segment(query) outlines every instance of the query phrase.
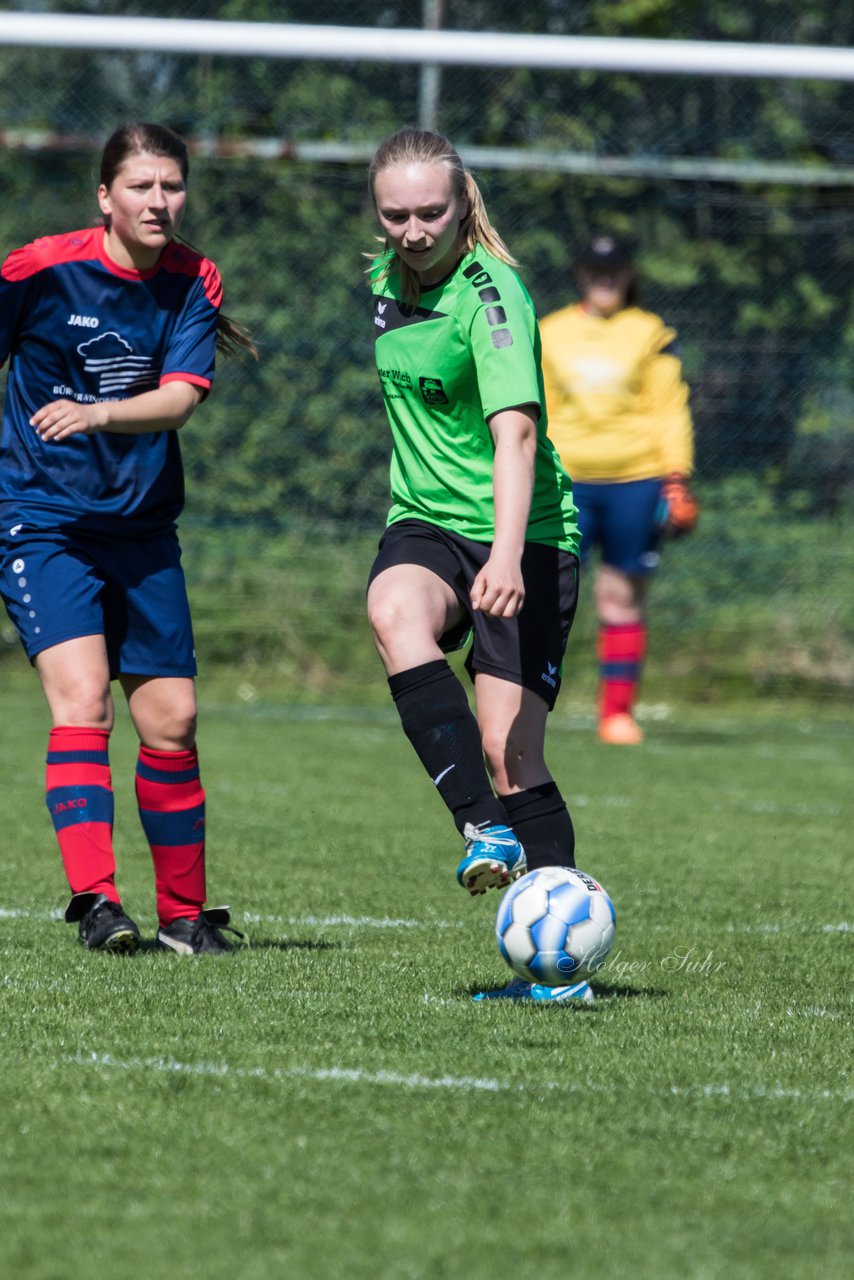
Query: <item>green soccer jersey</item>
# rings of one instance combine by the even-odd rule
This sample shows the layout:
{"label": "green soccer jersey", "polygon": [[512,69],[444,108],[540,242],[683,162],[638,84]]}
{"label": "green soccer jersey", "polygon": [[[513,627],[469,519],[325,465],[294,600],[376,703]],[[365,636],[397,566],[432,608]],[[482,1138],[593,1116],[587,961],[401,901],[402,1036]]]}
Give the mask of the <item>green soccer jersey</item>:
{"label": "green soccer jersey", "polygon": [[417,308],[402,305],[397,272],[382,280],[379,267],[373,277],[377,366],[393,438],[390,523],[415,517],[480,542],[494,541],[493,441],[486,419],[500,410],[530,404],[539,406],[534,486],[526,539],[578,553],[578,530],[571,483],[549,438],[540,360],[540,337],[532,300],[514,270],[479,247],[475,253],[465,256],[447,279],[423,290]]}

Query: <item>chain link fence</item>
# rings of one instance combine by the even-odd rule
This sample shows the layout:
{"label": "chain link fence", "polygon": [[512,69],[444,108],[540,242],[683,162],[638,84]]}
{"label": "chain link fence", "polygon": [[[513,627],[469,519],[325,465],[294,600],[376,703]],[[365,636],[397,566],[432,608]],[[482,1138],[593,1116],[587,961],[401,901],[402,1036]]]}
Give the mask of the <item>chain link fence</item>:
{"label": "chain link fence", "polygon": [[[670,548],[653,595],[648,685],[650,697],[817,694],[829,702],[849,697],[854,683],[851,590],[854,471],[854,322],[851,285],[854,229],[854,87],[841,83],[469,67],[432,69],[382,62],[383,29],[439,21],[448,29],[850,45],[854,16],[785,1],[747,13],[733,4],[531,3],[521,16],[509,0],[483,4],[187,2],[181,18],[375,26],[377,61],[352,63],[0,46],[0,241],[4,252],[29,239],[96,221],[97,154],[105,137],[126,118],[164,120],[190,140],[193,159],[185,233],[221,267],[228,313],[250,328],[261,350],[260,364],[222,362],[214,394],[183,435],[189,504],[181,527],[203,661],[237,670],[246,690],[281,681],[322,697],[376,684],[376,669],[363,618],[363,581],[387,507],[388,436],[374,372],[364,258],[374,234],[364,172],[371,150],[388,131],[431,115],[477,173],[493,219],[510,245],[541,315],[574,296],[569,264],[576,247],[598,229],[626,235],[639,249],[643,302],[677,327],[692,391],[703,520],[694,537]],[[588,697],[594,678],[590,609],[583,609],[570,654],[580,695]],[[92,15],[178,16],[170,5],[87,3],[72,8]],[[18,642],[1,633],[11,662]]]}

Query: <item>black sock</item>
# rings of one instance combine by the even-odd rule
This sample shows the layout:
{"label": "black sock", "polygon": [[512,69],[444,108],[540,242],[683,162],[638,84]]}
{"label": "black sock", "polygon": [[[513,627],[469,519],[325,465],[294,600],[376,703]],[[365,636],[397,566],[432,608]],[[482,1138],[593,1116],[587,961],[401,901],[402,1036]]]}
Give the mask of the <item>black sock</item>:
{"label": "black sock", "polygon": [[529,871],[548,866],[575,867],[574,855],[575,841],[573,825],[564,800],[556,784],[551,781],[520,792],[500,797],[506,811],[509,824],[524,848]]}
{"label": "black sock", "polygon": [[484,763],[480,732],[463,687],[445,659],[437,659],[389,677],[388,684],[401,719],[403,729],[453,817],[458,830],[462,833],[467,823],[507,824],[505,809],[493,792]]}

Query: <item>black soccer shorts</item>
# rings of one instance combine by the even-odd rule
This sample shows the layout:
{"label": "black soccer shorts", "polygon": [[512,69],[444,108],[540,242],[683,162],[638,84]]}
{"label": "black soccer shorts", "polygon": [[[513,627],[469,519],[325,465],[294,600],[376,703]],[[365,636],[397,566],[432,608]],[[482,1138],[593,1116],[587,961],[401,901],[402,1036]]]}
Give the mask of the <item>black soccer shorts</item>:
{"label": "black soccer shorts", "polygon": [[470,591],[477,574],[489,558],[492,544],[477,542],[419,519],[404,519],[389,526],[383,533],[369,577],[369,584],[386,569],[397,565],[416,564],[432,571],[452,588],[468,616],[439,639],[445,653],[461,648],[473,637],[465,664],[472,678],[479,672],[505,679],[537,693],[553,709],[561,683],[563,657],[578,601],[579,566],[577,556],[549,545],[526,542],[521,566],[526,595],[522,611],[513,619],[494,618],[472,609]]}

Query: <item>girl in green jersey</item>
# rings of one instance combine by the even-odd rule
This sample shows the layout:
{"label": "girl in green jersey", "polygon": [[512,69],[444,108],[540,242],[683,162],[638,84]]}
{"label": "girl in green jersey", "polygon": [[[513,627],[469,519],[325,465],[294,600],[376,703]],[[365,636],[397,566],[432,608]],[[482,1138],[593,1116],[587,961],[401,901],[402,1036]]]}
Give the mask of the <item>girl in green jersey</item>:
{"label": "girl in green jersey", "polygon": [[[577,527],[570,482],[548,438],[536,316],[507,248],[489,221],[479,189],[448,140],[432,132],[405,128],[384,141],[369,168],[371,192],[385,242],[372,271],[377,364],[393,439],[391,478],[393,505],[370,577],[367,614],[406,735],[444,801],[466,845],[456,879],[472,896],[505,886],[524,872],[545,866],[574,866],[574,831],[566,805],[544,759],[545,726],[560,685],[561,663],[577,600]],[[474,681],[476,714],[444,655],[472,635],[467,667]],[[517,979],[502,995],[556,998]],[[563,998],[592,999],[586,983],[558,990]]]}

